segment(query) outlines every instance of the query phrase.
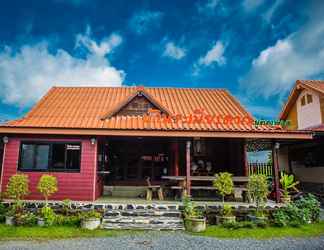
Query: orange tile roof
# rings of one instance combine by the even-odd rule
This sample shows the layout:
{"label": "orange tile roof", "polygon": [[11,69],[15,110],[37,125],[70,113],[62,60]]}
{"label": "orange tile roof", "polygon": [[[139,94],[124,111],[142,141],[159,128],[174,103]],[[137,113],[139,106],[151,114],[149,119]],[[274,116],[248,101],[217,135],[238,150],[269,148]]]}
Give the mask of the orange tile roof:
{"label": "orange tile roof", "polygon": [[[112,113],[123,103],[136,93],[140,89],[137,87],[53,87],[32,109],[26,116],[21,119],[8,122],[5,127],[34,128],[42,128],[97,129],[122,130],[147,130],[170,131],[215,131],[272,132],[284,132],[284,130],[277,126],[253,126],[245,124],[227,123],[229,124],[202,123],[172,122],[166,123],[161,120],[157,120],[151,119],[147,120],[142,116],[121,116],[117,114],[107,117],[106,115]],[[146,87],[142,89],[161,107],[162,107],[173,115],[180,114],[186,116],[193,114],[198,109],[204,109],[209,115],[213,115],[248,117],[253,118],[227,90],[222,89],[164,88],[152,88]]]}

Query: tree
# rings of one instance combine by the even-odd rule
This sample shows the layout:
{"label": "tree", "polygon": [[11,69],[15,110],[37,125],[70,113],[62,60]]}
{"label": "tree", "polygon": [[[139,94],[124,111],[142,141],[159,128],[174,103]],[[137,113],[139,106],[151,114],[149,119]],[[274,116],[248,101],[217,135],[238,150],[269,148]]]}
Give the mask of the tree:
{"label": "tree", "polygon": [[219,192],[221,194],[223,203],[224,203],[224,199],[225,195],[229,195],[233,193],[234,187],[232,178],[232,174],[231,174],[227,172],[221,172],[215,175],[216,179],[213,181],[213,185]]}
{"label": "tree", "polygon": [[37,188],[40,193],[42,193],[45,199],[46,205],[47,207],[48,202],[48,198],[53,194],[58,191],[57,182],[57,178],[54,176],[44,174],[46,175],[42,175],[38,183]]}
{"label": "tree", "polygon": [[7,185],[6,189],[6,193],[9,198],[13,199],[17,202],[18,202],[26,196],[29,192],[29,187],[28,189],[29,181],[28,176],[23,174],[18,174],[11,176]]}

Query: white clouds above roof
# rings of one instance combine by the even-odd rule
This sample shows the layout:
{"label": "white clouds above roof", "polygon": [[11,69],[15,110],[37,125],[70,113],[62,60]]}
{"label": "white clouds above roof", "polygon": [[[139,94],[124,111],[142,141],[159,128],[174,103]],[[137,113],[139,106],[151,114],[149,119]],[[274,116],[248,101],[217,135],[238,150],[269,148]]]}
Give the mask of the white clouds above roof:
{"label": "white clouds above roof", "polygon": [[179,60],[186,56],[186,49],[177,45],[173,42],[167,42],[165,45],[165,47],[162,55],[165,57],[168,57],[177,60]]}
{"label": "white clouds above roof", "polygon": [[284,39],[279,40],[272,46],[265,49],[253,60],[250,71],[240,81],[242,87],[247,89],[250,93],[265,97],[269,97],[274,95],[285,96],[297,79],[312,79],[324,74],[324,20],[322,16],[324,12],[324,4],[316,4],[311,7],[308,14],[310,18],[306,24],[298,31],[290,35]]}
{"label": "white clouds above roof", "polygon": [[1,90],[0,94],[2,101],[7,104],[12,104],[21,107],[29,106],[39,99],[52,85],[77,86],[88,85],[103,86],[120,86],[124,79],[125,75],[124,71],[116,69],[109,61],[106,56],[110,53],[121,43],[122,39],[120,36],[114,33],[103,39],[98,43],[90,38],[90,33],[77,35],[76,44],[76,48],[84,48],[87,52],[85,58],[75,57],[64,49],[58,49],[53,52],[49,50],[49,44],[43,41],[33,45],[25,45],[18,49],[7,47],[0,53],[0,86]]}
{"label": "white clouds above roof", "polygon": [[140,35],[146,32],[155,27],[158,27],[163,16],[163,12],[155,11],[143,10],[134,14],[131,18],[129,22],[129,25],[132,31],[137,34]]}

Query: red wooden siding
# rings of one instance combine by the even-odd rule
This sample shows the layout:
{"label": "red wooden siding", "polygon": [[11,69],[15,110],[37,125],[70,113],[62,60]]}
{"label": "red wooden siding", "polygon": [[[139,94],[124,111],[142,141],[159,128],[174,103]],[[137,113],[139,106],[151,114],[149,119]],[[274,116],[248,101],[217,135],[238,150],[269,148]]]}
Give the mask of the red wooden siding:
{"label": "red wooden siding", "polygon": [[9,142],[6,146],[6,150],[3,164],[2,191],[5,191],[9,178],[18,172],[26,174],[29,176],[30,186],[29,184],[31,194],[26,199],[44,199],[36,189],[39,179],[42,174],[50,174],[57,177],[58,183],[58,192],[49,198],[55,200],[69,199],[74,200],[95,200],[98,194],[95,189],[96,187],[100,188],[99,184],[95,185],[96,177],[96,146],[91,144],[89,139],[82,139],[78,140],[74,139],[71,140],[67,138],[61,139],[41,139],[47,141],[77,141],[82,143],[81,161],[80,172],[76,173],[56,172],[29,172],[17,171],[18,165],[19,155],[20,141],[26,139],[14,138],[10,138]]}

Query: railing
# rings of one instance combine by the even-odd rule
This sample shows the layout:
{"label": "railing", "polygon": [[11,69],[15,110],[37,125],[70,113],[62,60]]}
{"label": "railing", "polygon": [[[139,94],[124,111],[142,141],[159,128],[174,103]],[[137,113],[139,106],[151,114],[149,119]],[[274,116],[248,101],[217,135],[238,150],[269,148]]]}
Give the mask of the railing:
{"label": "railing", "polygon": [[272,164],[264,163],[249,163],[249,175],[258,174],[262,174],[268,176],[272,176]]}

